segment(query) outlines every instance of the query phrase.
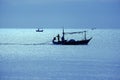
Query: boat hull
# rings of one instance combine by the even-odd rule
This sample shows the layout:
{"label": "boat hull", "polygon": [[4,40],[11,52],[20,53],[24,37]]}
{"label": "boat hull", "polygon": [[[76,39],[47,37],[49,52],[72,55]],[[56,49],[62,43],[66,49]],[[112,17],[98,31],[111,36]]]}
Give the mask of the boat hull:
{"label": "boat hull", "polygon": [[60,45],[87,45],[92,38],[89,39],[76,41],[61,41],[57,42],[53,41],[53,44]]}

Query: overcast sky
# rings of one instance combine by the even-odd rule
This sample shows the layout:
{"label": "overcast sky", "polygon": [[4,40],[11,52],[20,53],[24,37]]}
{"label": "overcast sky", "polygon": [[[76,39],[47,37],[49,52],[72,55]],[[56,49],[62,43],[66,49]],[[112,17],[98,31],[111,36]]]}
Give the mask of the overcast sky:
{"label": "overcast sky", "polygon": [[68,28],[94,28],[92,27],[100,28],[120,28],[120,0],[0,0],[0,28],[38,28],[36,27],[45,28],[59,28],[63,27]]}

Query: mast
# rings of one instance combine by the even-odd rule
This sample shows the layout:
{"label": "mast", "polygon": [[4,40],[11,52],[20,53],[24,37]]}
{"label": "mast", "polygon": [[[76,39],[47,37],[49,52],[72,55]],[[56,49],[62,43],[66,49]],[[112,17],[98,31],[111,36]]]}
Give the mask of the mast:
{"label": "mast", "polygon": [[84,38],[86,41],[86,31],[84,31]]}
{"label": "mast", "polygon": [[64,31],[64,27],[63,29],[63,33],[62,31],[63,36],[62,37],[62,41],[66,40],[64,38],[64,33],[65,35]]}

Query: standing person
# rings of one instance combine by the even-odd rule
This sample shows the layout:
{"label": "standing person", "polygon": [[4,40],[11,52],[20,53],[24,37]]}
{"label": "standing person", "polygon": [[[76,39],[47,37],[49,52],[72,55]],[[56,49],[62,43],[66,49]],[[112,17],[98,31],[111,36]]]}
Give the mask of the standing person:
{"label": "standing person", "polygon": [[58,41],[59,43],[60,41],[60,35],[59,34],[57,35]]}

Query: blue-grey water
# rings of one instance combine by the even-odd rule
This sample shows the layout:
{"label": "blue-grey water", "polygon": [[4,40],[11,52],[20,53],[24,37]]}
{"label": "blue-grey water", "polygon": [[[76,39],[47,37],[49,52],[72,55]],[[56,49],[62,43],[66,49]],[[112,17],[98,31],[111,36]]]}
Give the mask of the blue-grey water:
{"label": "blue-grey water", "polygon": [[[0,80],[74,80],[120,80],[120,30],[112,29],[100,29],[92,30],[86,29],[88,32],[87,36],[89,39],[92,35],[93,38],[88,45],[53,45],[51,41],[53,37],[57,35],[59,32],[61,35],[62,30],[60,29],[44,29],[44,32],[35,32],[35,29],[0,29]],[[80,35],[66,35],[66,39],[74,38],[76,39],[83,38],[82,34],[78,34]],[[67,29],[64,31],[81,31],[81,29]]]}

